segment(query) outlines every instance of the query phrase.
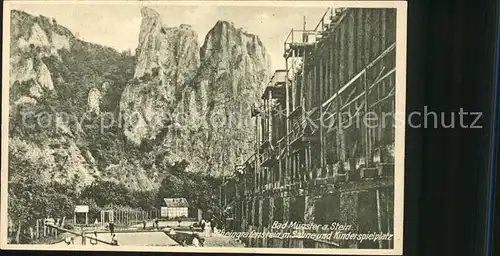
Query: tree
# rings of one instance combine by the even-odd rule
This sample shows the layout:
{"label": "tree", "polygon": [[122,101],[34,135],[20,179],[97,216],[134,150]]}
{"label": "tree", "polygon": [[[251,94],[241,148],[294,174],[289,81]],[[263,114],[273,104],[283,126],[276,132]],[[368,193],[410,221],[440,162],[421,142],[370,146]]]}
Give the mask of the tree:
{"label": "tree", "polygon": [[214,207],[211,196],[215,186],[217,185],[215,179],[208,175],[204,175],[201,173],[186,172],[185,170],[189,163],[184,160],[174,164],[165,175],[158,192],[157,200],[161,203],[163,198],[182,197],[187,199],[191,207],[206,210],[210,209]]}
{"label": "tree", "polygon": [[8,193],[8,213],[16,228],[15,242],[19,244],[19,238],[21,230],[24,225],[30,225],[36,220],[47,216],[50,212],[50,207],[57,207],[50,202],[46,192],[46,184],[43,185],[42,172],[48,168],[43,162],[33,163],[29,159],[22,157],[28,153],[23,150],[15,151],[9,148],[9,170]]}

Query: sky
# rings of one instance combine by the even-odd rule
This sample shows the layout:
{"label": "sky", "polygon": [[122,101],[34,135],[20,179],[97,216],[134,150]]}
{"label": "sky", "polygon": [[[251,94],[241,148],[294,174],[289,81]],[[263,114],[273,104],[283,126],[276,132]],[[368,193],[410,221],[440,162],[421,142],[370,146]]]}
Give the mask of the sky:
{"label": "sky", "polygon": [[[210,5],[148,5],[161,15],[164,25],[170,27],[182,24],[191,24],[193,29],[197,32],[199,40],[201,46],[207,33],[219,19],[233,22],[236,27],[259,36],[271,57],[273,70],[284,68],[285,64],[283,57],[283,42],[291,29],[302,29],[305,15],[307,30],[315,27],[326,10],[328,6],[320,7],[232,6]],[[60,4],[54,5],[35,3],[28,4],[12,4],[12,9],[22,10],[33,15],[41,15],[56,19],[57,23],[68,28],[81,39],[85,41],[96,43],[114,48],[119,51],[130,50],[134,51],[137,46],[141,19],[140,9],[145,5],[132,4],[120,5],[112,4]]]}

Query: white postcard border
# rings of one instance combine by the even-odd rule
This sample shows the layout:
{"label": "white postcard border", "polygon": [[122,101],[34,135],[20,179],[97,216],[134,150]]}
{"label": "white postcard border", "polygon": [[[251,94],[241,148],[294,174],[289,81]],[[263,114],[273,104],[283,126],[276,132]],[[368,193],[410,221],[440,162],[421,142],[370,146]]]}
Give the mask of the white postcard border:
{"label": "white postcard border", "polygon": [[199,5],[250,6],[279,6],[300,7],[331,7],[370,8],[397,8],[396,42],[396,113],[405,115],[406,97],[406,65],[407,19],[407,1],[401,1],[124,1],[120,0],[104,1],[48,1],[42,0],[36,1],[8,0],[4,2],[3,25],[3,49],[3,65],[2,116],[1,129],[2,133],[1,154],[1,181],[0,248],[4,250],[42,250],[65,251],[110,251],[173,252],[206,253],[266,253],[289,254],[372,255],[403,255],[403,229],[404,195],[405,130],[406,120],[402,117],[400,125],[396,126],[395,137],[394,228],[394,249],[317,249],[295,248],[242,248],[220,247],[164,247],[142,246],[131,246],[113,247],[96,245],[91,247],[74,245],[70,247],[59,247],[52,245],[19,245],[7,244],[7,235],[8,220],[7,216],[8,174],[8,152],[9,86],[9,40],[4,40],[9,37],[11,4],[75,4],[124,5]]}

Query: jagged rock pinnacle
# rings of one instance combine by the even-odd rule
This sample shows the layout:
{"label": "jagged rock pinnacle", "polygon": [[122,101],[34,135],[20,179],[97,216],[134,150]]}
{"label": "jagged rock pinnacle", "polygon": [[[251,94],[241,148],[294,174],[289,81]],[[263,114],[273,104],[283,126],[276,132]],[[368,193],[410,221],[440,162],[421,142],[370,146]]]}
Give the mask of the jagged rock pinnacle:
{"label": "jagged rock pinnacle", "polygon": [[151,8],[149,7],[145,7],[141,8],[141,14],[143,18],[149,17],[150,18],[160,18],[160,14]]}

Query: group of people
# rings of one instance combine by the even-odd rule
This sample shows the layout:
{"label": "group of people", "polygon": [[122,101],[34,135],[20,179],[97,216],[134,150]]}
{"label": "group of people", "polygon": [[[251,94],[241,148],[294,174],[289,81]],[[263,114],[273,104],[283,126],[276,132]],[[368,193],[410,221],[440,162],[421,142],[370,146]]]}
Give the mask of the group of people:
{"label": "group of people", "polygon": [[211,234],[215,233],[215,230],[217,225],[214,219],[209,220],[211,221],[206,221],[203,219],[201,219],[199,225],[201,227],[202,233],[206,234],[207,236],[210,232]]}
{"label": "group of people", "polygon": [[[97,231],[95,230],[93,234],[90,239],[90,244],[95,245],[99,244],[98,243]],[[116,234],[112,232],[111,235],[111,245],[113,245],[117,246],[118,244],[118,242]]]}
{"label": "group of people", "polygon": [[[113,245],[117,246],[118,244],[117,236],[116,235],[114,231],[114,223],[112,222],[108,223],[107,223],[105,227],[109,229],[111,236],[111,240],[110,244]],[[82,239],[85,239],[85,241],[88,239],[91,245],[97,245],[99,240],[98,239],[97,232],[98,234],[97,230],[94,230],[94,231],[90,237],[87,237],[86,238],[85,233],[82,233]],[[74,237],[66,237],[64,241],[67,245],[75,244],[74,243]]]}
{"label": "group of people", "polygon": [[[159,227],[159,221],[158,219],[154,219],[153,225],[153,229],[157,229],[157,230],[161,229]],[[145,220],[143,220],[143,229],[145,230],[147,226],[147,221]]]}

